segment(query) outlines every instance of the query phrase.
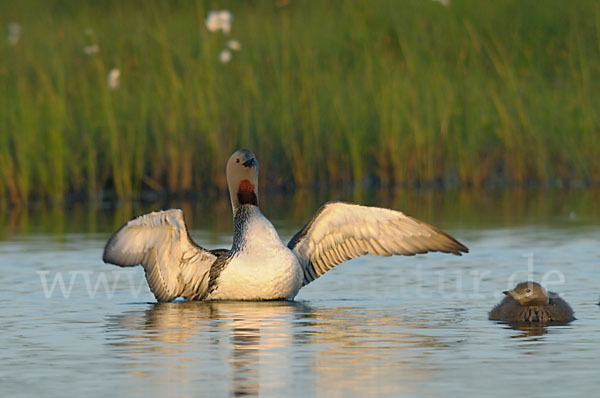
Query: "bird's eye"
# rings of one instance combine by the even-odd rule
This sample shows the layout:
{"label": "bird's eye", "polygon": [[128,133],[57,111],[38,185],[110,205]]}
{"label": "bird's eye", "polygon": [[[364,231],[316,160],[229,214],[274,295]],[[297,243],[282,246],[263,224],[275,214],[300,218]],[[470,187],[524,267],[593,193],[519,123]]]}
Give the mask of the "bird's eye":
{"label": "bird's eye", "polygon": [[236,160],[236,163],[239,163],[240,161],[240,160],[238,157]]}
{"label": "bird's eye", "polygon": [[531,289],[527,289],[526,292],[527,293],[531,293]]}

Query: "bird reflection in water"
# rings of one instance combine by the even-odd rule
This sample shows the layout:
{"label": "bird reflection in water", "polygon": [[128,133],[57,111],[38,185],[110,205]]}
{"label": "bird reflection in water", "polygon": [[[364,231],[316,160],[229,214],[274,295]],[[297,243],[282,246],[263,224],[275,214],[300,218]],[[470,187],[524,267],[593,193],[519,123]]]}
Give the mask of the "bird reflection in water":
{"label": "bird reflection in water", "polygon": [[[143,311],[129,311],[122,314],[109,317],[107,322],[108,344],[117,348],[120,353],[129,356],[130,373],[164,384],[175,382],[182,391],[186,391],[185,383],[197,386],[198,381],[212,383],[207,389],[213,391],[228,374],[230,380],[220,387],[235,396],[259,395],[260,372],[270,372],[282,376],[279,364],[287,358],[286,348],[292,347],[294,338],[302,339],[290,329],[294,320],[306,317],[311,308],[301,302],[281,301],[267,302],[206,302],[152,303]],[[198,345],[204,345],[202,352],[211,354],[208,358],[199,358],[194,355]],[[278,380],[269,380],[273,384],[282,383],[282,388],[290,381],[281,376]],[[223,364],[223,353],[228,353],[228,365]],[[211,369],[212,374],[206,374],[206,369]],[[213,361],[212,366],[204,361]],[[270,385],[271,389],[278,385]]]}
{"label": "bird reflection in water", "polygon": [[560,327],[565,327],[569,325],[569,322],[555,322],[546,324],[544,323],[533,323],[521,322],[513,323],[501,322],[497,322],[503,325],[507,329],[512,329],[521,333],[509,336],[512,338],[526,338],[531,341],[537,341],[542,340],[542,337],[549,332],[549,328]]}
{"label": "bird reflection in water", "polygon": [[313,307],[302,301],[272,301],[268,302],[195,302],[150,304],[142,310],[129,311],[107,318],[107,343],[123,360],[127,373],[135,377],[127,379],[137,388],[141,384],[154,393],[162,389],[171,393],[198,392],[199,385],[212,395],[233,395],[238,396],[266,394],[283,395],[291,389],[302,389],[307,395],[337,393],[367,394],[374,391],[387,394],[414,391],[416,383],[431,378],[430,370],[416,367],[412,361],[422,362],[423,358],[411,358],[406,348],[417,346],[433,348],[449,345],[426,333],[417,333],[423,326],[421,319],[406,320],[399,315],[401,309],[392,313],[375,309],[346,307]]}

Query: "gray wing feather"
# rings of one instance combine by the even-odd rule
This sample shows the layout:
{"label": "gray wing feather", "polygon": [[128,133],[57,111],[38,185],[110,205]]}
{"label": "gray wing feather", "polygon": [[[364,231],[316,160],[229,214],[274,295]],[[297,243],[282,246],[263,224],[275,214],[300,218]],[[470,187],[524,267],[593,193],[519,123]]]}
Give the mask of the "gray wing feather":
{"label": "gray wing feather", "polygon": [[227,251],[222,249],[209,251],[195,244],[190,238],[181,209],[173,209],[164,211],[154,212],[137,217],[125,224],[110,238],[105,247],[102,261],[125,267],[141,264],[144,268],[148,285],[158,301],[171,301],[180,296],[185,297],[203,293],[208,285],[208,273],[212,264],[218,256]]}
{"label": "gray wing feather", "polygon": [[396,254],[407,255],[437,251],[460,255],[469,249],[447,234],[428,224],[390,209],[363,206],[344,202],[328,202],[319,209],[310,221],[290,239],[288,246],[298,258],[303,268],[304,274],[303,286],[310,283],[340,263],[353,258],[367,254],[382,256],[388,256]]}

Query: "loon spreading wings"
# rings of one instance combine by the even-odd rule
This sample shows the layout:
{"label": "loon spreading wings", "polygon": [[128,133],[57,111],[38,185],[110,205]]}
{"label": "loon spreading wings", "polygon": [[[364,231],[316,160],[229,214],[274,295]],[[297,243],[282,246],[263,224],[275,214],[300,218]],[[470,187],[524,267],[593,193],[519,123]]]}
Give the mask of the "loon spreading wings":
{"label": "loon spreading wings", "polygon": [[180,296],[190,300],[260,300],[293,299],[301,288],[344,261],[367,254],[389,256],[394,254],[411,255],[436,251],[460,255],[469,251],[463,244],[433,226],[394,210],[340,202],[328,202],[293,236],[287,245],[282,242],[272,224],[261,212],[258,205],[258,162],[251,150],[241,149],[232,154],[227,164],[226,173],[233,213],[234,234],[232,249],[207,250],[193,242],[188,233],[182,211],[177,209],[149,213],[133,219],[124,225],[110,238],[105,247],[103,261],[124,267],[142,264],[150,288],[158,301],[171,301]]}

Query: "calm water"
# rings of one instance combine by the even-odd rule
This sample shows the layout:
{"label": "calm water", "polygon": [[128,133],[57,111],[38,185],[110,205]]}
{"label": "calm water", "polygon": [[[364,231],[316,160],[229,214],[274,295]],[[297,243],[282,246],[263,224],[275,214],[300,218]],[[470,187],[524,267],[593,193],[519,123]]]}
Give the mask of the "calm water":
{"label": "calm water", "polygon": [[[133,215],[166,205],[85,207],[7,212],[0,233],[1,300],[0,321],[0,391],[2,396],[66,395],[191,396],[257,395],[270,396],[481,396],[531,395],[536,396],[595,396],[600,386],[600,308],[597,304],[600,294],[600,203],[598,191],[497,192],[302,193],[293,197],[265,197],[262,205],[286,241],[310,216],[325,196],[397,208],[445,229],[468,246],[472,252],[462,257],[438,254],[387,258],[365,257],[345,263],[302,290],[294,302],[232,303],[155,303],[140,268],[122,269],[101,263],[101,254],[105,241],[116,227]],[[579,319],[567,326],[517,330],[487,320],[487,313],[501,298],[500,292],[531,273],[553,291],[562,292]],[[169,205],[184,207],[194,239],[208,248],[227,247],[232,240],[228,202],[219,199]]]}

